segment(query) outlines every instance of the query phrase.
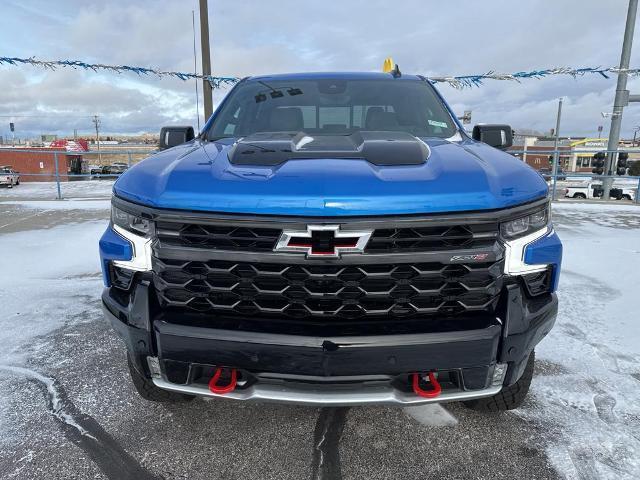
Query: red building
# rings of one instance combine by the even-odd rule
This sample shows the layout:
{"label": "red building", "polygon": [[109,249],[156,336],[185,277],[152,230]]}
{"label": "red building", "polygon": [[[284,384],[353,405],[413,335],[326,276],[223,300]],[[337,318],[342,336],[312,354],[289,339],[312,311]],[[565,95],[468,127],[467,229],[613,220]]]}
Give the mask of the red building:
{"label": "red building", "polygon": [[67,156],[66,148],[42,148],[27,147],[11,149],[0,148],[0,166],[9,166],[20,173],[20,182],[47,181],[55,181],[56,163],[55,158],[57,153],[58,169],[61,181],[67,181],[72,159],[75,155]]}
{"label": "red building", "polygon": [[82,173],[83,152],[88,151],[88,143],[85,139],[71,140],[62,139],[53,141],[48,148],[34,147],[0,148],[0,166],[9,166],[21,174],[20,182],[47,181],[55,180],[56,164],[56,151],[57,153],[58,170],[61,182],[69,179],[68,174],[78,174]]}

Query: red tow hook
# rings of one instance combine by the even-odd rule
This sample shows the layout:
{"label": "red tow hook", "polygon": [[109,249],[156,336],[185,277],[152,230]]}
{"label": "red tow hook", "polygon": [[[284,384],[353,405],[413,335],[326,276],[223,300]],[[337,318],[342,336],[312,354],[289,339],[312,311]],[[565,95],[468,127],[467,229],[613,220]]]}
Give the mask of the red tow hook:
{"label": "red tow hook", "polygon": [[232,392],[236,388],[237,378],[236,369],[230,369],[230,379],[228,384],[221,386],[217,384],[224,369],[223,367],[217,367],[215,372],[208,385],[211,392],[217,394],[226,394]]}
{"label": "red tow hook", "polygon": [[412,374],[412,384],[414,393],[419,396],[426,398],[434,398],[438,397],[441,393],[441,387],[435,376],[434,372],[430,371],[428,374],[429,382],[432,386],[432,388],[428,390],[423,390],[419,384],[420,376],[417,372]]}

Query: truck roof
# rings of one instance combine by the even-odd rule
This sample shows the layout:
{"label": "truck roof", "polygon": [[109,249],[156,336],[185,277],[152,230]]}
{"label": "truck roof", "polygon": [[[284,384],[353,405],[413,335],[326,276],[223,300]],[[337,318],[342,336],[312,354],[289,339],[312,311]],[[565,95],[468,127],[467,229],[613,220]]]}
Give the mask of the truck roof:
{"label": "truck roof", "polygon": [[248,81],[306,80],[329,79],[354,80],[362,80],[371,79],[395,81],[408,80],[422,80],[421,76],[403,74],[399,77],[394,77],[391,73],[373,72],[309,72],[307,73],[289,73],[266,75],[246,77]]}

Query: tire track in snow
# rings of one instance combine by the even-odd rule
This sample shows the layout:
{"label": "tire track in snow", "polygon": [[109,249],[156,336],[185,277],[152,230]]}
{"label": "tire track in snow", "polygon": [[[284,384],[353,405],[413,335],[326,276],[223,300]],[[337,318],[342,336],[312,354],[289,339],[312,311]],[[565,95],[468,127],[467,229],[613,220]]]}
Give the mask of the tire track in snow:
{"label": "tire track in snow", "polygon": [[154,475],[143,467],[117,443],[115,439],[108,433],[91,417],[81,412],[68,398],[63,388],[56,379],[43,375],[33,369],[9,365],[0,365],[0,372],[34,381],[46,389],[47,409],[59,423],[66,437],[86,453],[109,479],[116,480],[159,480],[163,478]]}
{"label": "tire track in snow", "polygon": [[349,407],[328,407],[321,409],[316,425],[314,433],[314,447],[312,461],[312,473],[311,478],[314,480],[322,480],[326,479],[337,480],[342,479],[339,449],[339,445],[346,420],[346,417]]}

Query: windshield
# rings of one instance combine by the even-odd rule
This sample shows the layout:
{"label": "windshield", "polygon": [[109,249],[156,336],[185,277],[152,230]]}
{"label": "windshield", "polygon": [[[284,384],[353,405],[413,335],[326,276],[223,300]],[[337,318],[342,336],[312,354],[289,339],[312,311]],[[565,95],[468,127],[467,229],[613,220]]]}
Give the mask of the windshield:
{"label": "windshield", "polygon": [[445,108],[430,86],[419,80],[403,80],[391,81],[387,79],[348,80],[330,79],[253,81],[243,83],[233,90],[208,132],[207,139],[212,140],[228,137],[244,137],[257,132],[303,132],[314,135],[348,135],[361,130],[406,132],[418,137],[450,137],[456,133],[456,126]]}

